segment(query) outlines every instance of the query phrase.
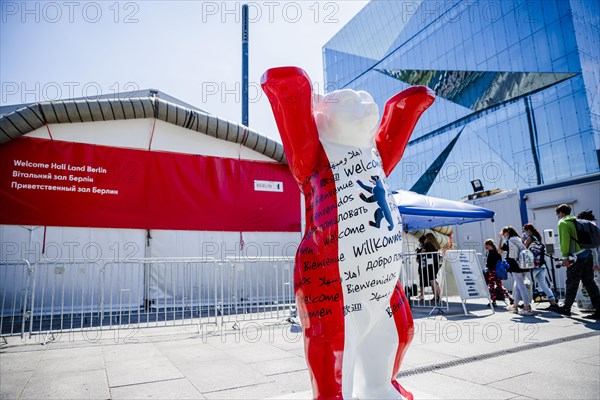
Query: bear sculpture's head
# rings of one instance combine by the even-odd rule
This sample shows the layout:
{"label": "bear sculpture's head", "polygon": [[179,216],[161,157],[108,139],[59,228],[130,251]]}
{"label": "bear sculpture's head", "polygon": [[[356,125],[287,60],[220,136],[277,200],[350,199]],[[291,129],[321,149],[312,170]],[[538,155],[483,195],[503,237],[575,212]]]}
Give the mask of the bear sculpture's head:
{"label": "bear sculpture's head", "polygon": [[360,148],[369,147],[375,147],[374,138],[379,118],[379,110],[371,95],[364,91],[355,91],[348,88],[331,92],[325,96],[315,95],[313,101],[313,114],[321,141]]}

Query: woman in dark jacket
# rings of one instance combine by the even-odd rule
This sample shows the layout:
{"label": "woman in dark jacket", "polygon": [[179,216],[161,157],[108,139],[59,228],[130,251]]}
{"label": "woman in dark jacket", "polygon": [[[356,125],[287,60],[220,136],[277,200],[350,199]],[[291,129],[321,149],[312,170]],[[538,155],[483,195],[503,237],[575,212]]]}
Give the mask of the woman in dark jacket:
{"label": "woman in dark jacket", "polygon": [[487,271],[484,275],[488,286],[493,306],[497,307],[496,300],[500,299],[501,300],[508,298],[512,305],[513,300],[507,290],[503,287],[502,280],[496,276],[496,264],[502,259],[492,239],[487,239],[484,243],[484,247],[486,251],[486,267]]}

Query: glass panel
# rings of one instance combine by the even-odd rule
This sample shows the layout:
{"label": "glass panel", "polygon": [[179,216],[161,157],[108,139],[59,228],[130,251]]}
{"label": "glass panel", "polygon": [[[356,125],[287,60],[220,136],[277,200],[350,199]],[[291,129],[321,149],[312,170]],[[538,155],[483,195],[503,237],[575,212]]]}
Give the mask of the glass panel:
{"label": "glass panel", "polygon": [[[539,97],[537,98],[532,98],[531,102],[533,106],[532,110],[533,118],[535,122],[538,138],[538,143],[547,143],[549,140],[549,136],[547,128],[547,119],[545,107],[539,104]],[[527,117],[521,119],[522,130],[527,130]]]}
{"label": "glass panel", "polygon": [[547,34],[550,51],[551,59],[555,60],[567,53],[565,53],[563,38],[561,30],[561,25],[559,21],[557,21],[548,26],[547,30]]}
{"label": "glass panel", "polygon": [[577,118],[574,98],[571,96],[567,96],[569,97],[564,97],[559,100],[559,106],[561,110],[562,127],[564,136],[568,136],[576,134],[580,131]]}
{"label": "glass panel", "polygon": [[532,37],[534,48],[534,54],[537,61],[537,71],[547,71],[551,68],[550,59],[550,51],[548,43],[548,38],[546,32],[542,30],[535,33]]}
{"label": "glass panel", "polygon": [[595,173],[599,171],[599,167],[596,152],[596,147],[592,131],[588,131],[581,134],[581,138],[582,146],[584,150],[584,163],[586,168],[584,172],[589,173]]}
{"label": "glass panel", "polygon": [[544,21],[547,25],[553,22],[557,19],[558,19],[558,8],[556,2],[556,0],[547,0],[543,2],[543,7],[541,7],[542,12]]}
{"label": "glass panel", "polygon": [[538,147],[538,153],[539,156],[542,175],[544,178],[544,182],[548,182],[548,178],[552,179],[556,174],[554,163],[554,158],[555,156],[552,151],[552,146],[549,144],[545,144]]}
{"label": "glass panel", "polygon": [[566,143],[569,162],[569,165],[564,167],[570,172],[570,176],[580,175],[586,172],[585,161],[585,157],[581,157],[584,153],[584,149],[582,143],[581,137],[578,133],[577,135],[573,135],[566,138]]}

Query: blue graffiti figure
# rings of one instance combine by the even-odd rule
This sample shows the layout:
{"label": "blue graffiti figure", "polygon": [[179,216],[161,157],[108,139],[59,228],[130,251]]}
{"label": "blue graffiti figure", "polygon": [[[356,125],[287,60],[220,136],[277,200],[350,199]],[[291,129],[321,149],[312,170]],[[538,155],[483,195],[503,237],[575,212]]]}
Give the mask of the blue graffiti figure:
{"label": "blue graffiti figure", "polygon": [[390,231],[394,228],[394,223],[392,218],[391,211],[387,202],[387,192],[383,185],[383,183],[379,176],[372,176],[371,183],[375,186],[371,187],[366,185],[359,180],[357,180],[358,185],[365,190],[374,195],[368,197],[363,193],[360,194],[360,198],[364,201],[368,203],[376,202],[379,207],[375,212],[374,216],[375,220],[373,221],[369,221],[369,225],[370,225],[379,229],[383,216],[389,224],[388,229]]}

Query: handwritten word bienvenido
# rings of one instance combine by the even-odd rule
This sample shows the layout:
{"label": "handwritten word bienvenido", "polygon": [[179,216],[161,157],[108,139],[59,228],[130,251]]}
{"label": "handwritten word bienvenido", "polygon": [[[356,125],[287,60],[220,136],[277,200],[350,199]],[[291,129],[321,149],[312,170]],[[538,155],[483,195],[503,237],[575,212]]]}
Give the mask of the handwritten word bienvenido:
{"label": "handwritten word bienvenido", "polygon": [[385,284],[397,278],[397,274],[394,272],[388,274],[384,277],[380,279],[373,279],[360,284],[346,284],[347,294],[363,291],[362,290]]}

